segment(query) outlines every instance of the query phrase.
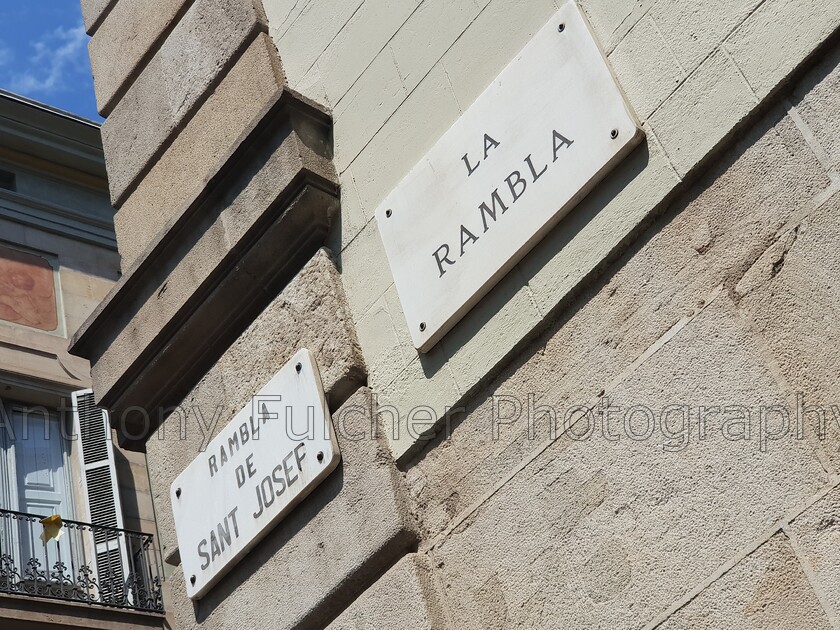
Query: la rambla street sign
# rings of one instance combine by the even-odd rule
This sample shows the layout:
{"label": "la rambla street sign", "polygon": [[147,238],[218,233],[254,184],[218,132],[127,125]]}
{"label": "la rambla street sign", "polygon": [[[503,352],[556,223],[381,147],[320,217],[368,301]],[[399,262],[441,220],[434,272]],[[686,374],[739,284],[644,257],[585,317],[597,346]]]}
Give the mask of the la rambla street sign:
{"label": "la rambla street sign", "polygon": [[579,8],[570,0],[546,24],[406,176],[376,210],[377,223],[415,347],[427,352],[566,214],[643,139],[644,134],[614,78]]}
{"label": "la rambla street sign", "polygon": [[221,431],[175,480],[171,487],[171,500],[180,555],[188,595],[192,600],[201,598],[304,498],[337,467],[340,455],[316,363],[311,353],[304,349],[296,354]]}

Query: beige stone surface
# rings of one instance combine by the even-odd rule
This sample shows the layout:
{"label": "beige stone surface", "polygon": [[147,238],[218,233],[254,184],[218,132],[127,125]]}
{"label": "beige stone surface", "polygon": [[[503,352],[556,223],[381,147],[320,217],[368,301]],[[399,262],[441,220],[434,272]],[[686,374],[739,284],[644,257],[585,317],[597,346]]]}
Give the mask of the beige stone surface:
{"label": "beige stone surface", "polygon": [[[457,101],[462,110],[467,109],[478,96],[508,64],[555,12],[559,3],[552,0],[493,0],[488,3],[484,0],[479,4],[486,5],[461,35],[444,54],[440,62],[444,67]],[[480,58],[480,63],[475,62]]]}
{"label": "beige stone surface", "polygon": [[[373,422],[369,389],[361,389],[333,416],[342,456],[340,467],[317,488],[195,607],[184,595],[181,570],[176,571],[171,582],[174,595],[172,611],[178,629],[264,627],[269,619],[271,629],[321,628],[372,584],[384,569],[404,555],[417,539],[399,476],[388,453],[385,441],[371,437]],[[167,499],[170,482],[197,453],[202,439],[196,425],[191,424],[186,440],[175,439],[176,428],[167,426],[168,438],[149,444],[150,471],[159,513],[161,535],[170,550],[174,538]],[[218,406],[228,409],[245,403],[223,390],[229,380],[222,369],[213,369],[185,402],[209,411]],[[212,433],[223,428],[223,421]]]}
{"label": "beige stone surface", "polygon": [[621,84],[637,116],[642,120],[646,120],[669,95],[676,90],[686,76],[686,72],[674,55],[653,19],[648,15],[639,21],[620,42],[609,56],[609,60],[617,75],[621,77]]}
{"label": "beige stone surface", "polygon": [[369,220],[362,209],[352,172],[348,168],[340,177],[340,192],[341,202],[340,223],[336,222],[331,231],[327,246],[335,252],[340,252],[356,238]]}
{"label": "beige stone surface", "polygon": [[756,94],[762,98],[770,93],[781,83],[781,79],[795,68],[840,26],[840,0],[767,0],[727,38],[724,45]]}
{"label": "beige stone surface", "polygon": [[105,16],[107,10],[110,10],[119,0],[81,0],[82,13],[85,27],[87,33],[91,35],[101,23]]}
{"label": "beige stone surface", "polygon": [[476,2],[469,0],[460,1],[444,0],[424,0],[417,9],[395,34],[391,42],[394,58],[407,90],[411,92],[437,63],[453,42],[457,40],[478,14],[480,10]]}
{"label": "beige stone surface", "polygon": [[[604,389],[671,328],[704,304],[716,287],[733,288],[786,221],[804,208],[830,182],[791,120],[778,111],[764,121],[686,196],[675,202],[671,214],[640,239],[645,244],[623,257],[605,282],[594,285],[569,306],[568,315],[560,318],[467,405],[473,419],[454,426],[453,439],[429,447],[407,475],[421,503],[428,505],[427,526],[433,532],[441,531],[457,513],[467,508],[514,468],[547,434],[546,420],[537,423],[534,440],[527,439],[526,415],[510,427],[502,427],[498,441],[487,442],[492,428],[493,394],[534,395],[536,405],[567,406],[596,399]],[[417,400],[429,399],[428,394],[420,393]],[[739,212],[731,212],[736,199]]]}
{"label": "beige stone surface", "polygon": [[303,3],[287,0],[269,0],[264,3],[269,22],[270,34],[276,43],[292,86],[296,88],[319,56],[339,34],[348,21],[357,11],[364,0],[346,0],[336,3],[313,2]]}
{"label": "beige stone surface", "polygon": [[391,37],[417,7],[417,0],[366,0],[341,29],[319,57],[317,63],[322,81],[326,89],[327,104],[336,104],[380,51],[384,48]]}
{"label": "beige stone surface", "polygon": [[[747,405],[752,408],[785,402],[755,340],[741,327],[735,306],[720,294],[662,347],[606,392],[612,404],[625,410],[611,423],[616,442],[604,438],[600,429],[585,440],[563,436],[542,452],[537,441],[531,447],[537,456],[510,467],[514,477],[443,534],[432,554],[446,588],[454,623],[460,628],[577,627],[640,628],[752,541],[762,536],[772,524],[816,492],[828,479],[809,443],[789,437],[761,453],[757,436],[746,442],[727,437],[723,415],[709,419],[704,439],[699,438],[699,419],[696,413],[683,440],[673,439],[673,423],[661,430],[662,411],[669,405]],[[654,415],[649,439],[631,439],[646,432],[643,416],[626,413],[634,405],[646,405]],[[494,446],[486,422],[471,426]],[[574,428],[577,436],[586,435],[585,424]],[[540,379],[546,386],[551,382],[543,372]],[[450,477],[457,480],[458,470],[449,469]],[[506,390],[523,396],[527,389]]]}
{"label": "beige stone surface", "polygon": [[145,0],[120,0],[115,5],[91,39],[88,45],[98,109],[103,116],[107,116],[113,108],[120,95],[141,69],[141,62],[149,56],[164,34],[182,14],[188,4],[187,0],[163,0],[155,3],[153,11]]}
{"label": "beige stone surface", "polygon": [[[441,65],[436,65],[423,79],[421,83],[399,106],[380,129],[368,138],[353,130],[337,109],[335,115],[336,167],[341,173],[348,164],[352,167],[363,208],[372,215],[379,204],[461,114],[445,71]],[[355,107],[367,108],[369,100],[376,98],[375,92],[362,95]],[[416,123],[422,119],[422,126]]]}
{"label": "beige stone surface", "polygon": [[684,73],[690,73],[739,25],[749,18],[758,6],[762,4],[762,0],[707,0],[702,3],[685,3],[668,0],[658,0],[651,8],[648,14],[663,38],[662,45],[672,51]]}
{"label": "beige stone surface", "polygon": [[362,595],[331,624],[327,626],[327,630],[381,630],[385,628],[405,630],[444,630],[446,627],[443,614],[439,607],[432,583],[431,570],[428,559],[423,555],[409,554],[403,558]]}
{"label": "beige stone surface", "polygon": [[273,44],[266,34],[260,34],[250,45],[219,85],[215,88],[185,128],[180,131],[170,146],[144,177],[116,214],[115,225],[123,269],[128,269],[173,216],[195,197],[219,166],[220,161],[251,122],[284,85],[282,70]]}
{"label": "beige stone surface", "polygon": [[626,36],[629,31],[650,9],[655,4],[656,0],[582,0],[578,2],[586,14],[605,52],[611,53],[620,41]]}
{"label": "beige stone surface", "polygon": [[840,204],[840,194],[836,194],[779,240],[779,245],[771,250],[772,255],[759,261],[751,271],[762,272],[749,288],[741,286],[746,293],[740,300],[740,305],[766,343],[792,393],[800,393],[810,432],[823,437],[823,447],[835,472],[840,470],[840,448],[837,441],[840,436],[840,409],[836,416],[831,405],[837,402],[840,391],[837,375],[840,370],[840,358],[835,350],[840,342],[840,327],[835,312],[840,301],[840,257],[834,244],[840,239],[840,226],[837,221]]}
{"label": "beige stone surface", "polygon": [[840,571],[840,488],[835,487],[832,491],[811,506],[796,518],[789,527],[790,534],[794,537],[800,560],[810,572],[812,583],[823,593],[822,602],[830,617],[835,620],[840,619],[840,581],[837,576]]}
{"label": "beige stone surface", "polygon": [[265,24],[261,3],[256,0],[196,0],[114,109],[101,128],[113,205],[119,207],[153,160],[167,148],[174,133],[187,122],[208,91],[227,70],[233,60]]}
{"label": "beige stone surface", "polygon": [[[334,109],[337,131],[341,134],[336,143],[336,162],[338,169],[342,172],[388,119],[403,101],[408,93],[404,86],[389,47],[376,56],[359,79],[348,91]],[[369,208],[370,213],[373,217],[373,208]]]}
{"label": "beige stone surface", "polygon": [[829,164],[836,167],[840,164],[840,130],[836,124],[838,112],[837,94],[840,89],[840,47],[824,56],[822,61],[794,88],[791,100],[800,116],[813,134],[816,141],[828,159]]}
{"label": "beige stone surface", "polygon": [[724,52],[716,52],[703,63],[661,106],[649,120],[679,175],[683,177],[756,107],[757,100],[750,87],[744,80],[738,68]]}
{"label": "beige stone surface", "polygon": [[827,630],[832,627],[805,575],[786,537],[782,534],[777,534],[716,581],[658,628],[662,630],[690,629],[695,630],[717,630],[723,628],[734,630]]}

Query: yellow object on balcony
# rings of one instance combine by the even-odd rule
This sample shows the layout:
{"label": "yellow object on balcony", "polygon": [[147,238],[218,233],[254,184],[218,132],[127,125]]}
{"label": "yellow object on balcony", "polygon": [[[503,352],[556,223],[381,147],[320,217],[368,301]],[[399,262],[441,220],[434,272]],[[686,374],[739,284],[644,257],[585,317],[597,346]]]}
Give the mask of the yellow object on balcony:
{"label": "yellow object on balcony", "polygon": [[63,534],[63,522],[60,515],[52,515],[45,518],[41,519],[40,523],[43,525],[44,529],[39,538],[46,544],[49,540],[54,539],[58,541]]}

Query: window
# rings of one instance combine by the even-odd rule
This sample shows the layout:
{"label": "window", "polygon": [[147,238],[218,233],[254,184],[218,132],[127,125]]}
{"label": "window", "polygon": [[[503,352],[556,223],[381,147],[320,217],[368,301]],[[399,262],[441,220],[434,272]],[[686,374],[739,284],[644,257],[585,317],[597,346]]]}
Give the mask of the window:
{"label": "window", "polygon": [[0,188],[7,189],[7,190],[16,191],[16,177],[14,173],[1,169],[0,170]]}
{"label": "window", "polygon": [[[26,569],[36,563],[35,570],[51,572],[58,562],[64,565],[64,571],[75,577],[80,567],[89,567],[99,579],[99,596],[105,601],[124,601],[126,594],[131,543],[122,531],[123,524],[109,423],[106,413],[95,406],[92,391],[86,390],[72,394],[73,413],[63,418],[56,410],[0,398],[0,516],[0,555],[7,554],[26,580]],[[81,521],[98,527],[64,526],[63,538],[53,541],[41,541],[40,517],[60,515],[63,521]]]}

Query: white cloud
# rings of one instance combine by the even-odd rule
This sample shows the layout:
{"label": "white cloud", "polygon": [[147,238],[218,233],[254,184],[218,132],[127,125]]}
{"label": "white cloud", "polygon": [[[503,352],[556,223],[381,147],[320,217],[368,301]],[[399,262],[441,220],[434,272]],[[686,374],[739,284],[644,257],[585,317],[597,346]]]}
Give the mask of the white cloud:
{"label": "white cloud", "polygon": [[31,44],[35,51],[34,55],[28,59],[28,68],[12,75],[11,86],[13,91],[23,93],[49,93],[65,88],[71,75],[85,68],[87,37],[81,25],[70,28],[59,27]]}

